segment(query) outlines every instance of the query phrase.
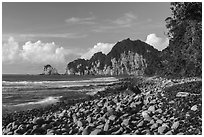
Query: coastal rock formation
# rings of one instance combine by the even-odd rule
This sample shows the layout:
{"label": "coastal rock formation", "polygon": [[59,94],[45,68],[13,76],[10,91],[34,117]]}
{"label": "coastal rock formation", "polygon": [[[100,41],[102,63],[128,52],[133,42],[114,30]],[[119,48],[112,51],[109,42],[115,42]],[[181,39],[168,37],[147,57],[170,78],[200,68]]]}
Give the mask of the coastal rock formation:
{"label": "coastal rock formation", "polygon": [[57,69],[52,67],[52,66],[48,64],[44,66],[43,73],[45,75],[58,75]]}
{"label": "coastal rock formation", "polygon": [[155,74],[157,69],[159,68],[161,63],[160,62],[159,56],[158,56],[160,52],[148,44],[139,40],[133,41],[128,38],[115,44],[115,45],[110,52],[106,55],[101,52],[95,53],[90,60],[80,59],[75,60],[67,65],[66,71],[65,73],[71,75],[69,74],[84,75],[121,75],[125,74],[132,75]]}

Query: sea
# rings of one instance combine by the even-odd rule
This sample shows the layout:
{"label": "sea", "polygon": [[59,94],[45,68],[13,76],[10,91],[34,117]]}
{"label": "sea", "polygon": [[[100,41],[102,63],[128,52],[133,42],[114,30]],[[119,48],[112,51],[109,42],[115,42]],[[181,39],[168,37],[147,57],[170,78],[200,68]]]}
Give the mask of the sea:
{"label": "sea", "polygon": [[112,84],[117,83],[121,77],[103,76],[78,76],[72,75],[74,76],[64,75],[22,75],[6,74],[2,74],[2,112],[4,113],[21,110],[29,109],[50,104],[58,103],[61,98],[66,98],[67,100],[72,99],[82,98],[88,95],[93,95],[99,91],[103,90],[108,86]]}

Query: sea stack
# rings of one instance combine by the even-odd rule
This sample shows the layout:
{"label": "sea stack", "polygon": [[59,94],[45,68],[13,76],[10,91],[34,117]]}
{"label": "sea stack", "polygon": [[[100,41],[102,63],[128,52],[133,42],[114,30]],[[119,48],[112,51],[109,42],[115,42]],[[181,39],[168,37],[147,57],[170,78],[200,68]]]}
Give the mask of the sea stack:
{"label": "sea stack", "polygon": [[49,64],[48,64],[44,66],[43,70],[43,74],[46,75],[57,75],[60,73],[58,73],[56,68],[54,68]]}

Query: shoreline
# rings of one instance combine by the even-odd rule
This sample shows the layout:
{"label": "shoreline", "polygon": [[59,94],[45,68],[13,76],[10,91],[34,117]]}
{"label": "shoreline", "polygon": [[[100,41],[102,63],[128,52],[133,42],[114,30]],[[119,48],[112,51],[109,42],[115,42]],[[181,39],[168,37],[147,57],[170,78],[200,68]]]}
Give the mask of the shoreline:
{"label": "shoreline", "polygon": [[[191,78],[182,80],[168,79],[156,77],[152,77],[148,78],[144,78],[137,81],[137,85],[139,86],[143,93],[137,95],[132,93],[132,95],[121,93],[125,89],[124,85],[127,82],[122,80],[123,84],[113,86],[108,88],[104,91],[99,92],[92,97],[85,99],[78,100],[74,100],[68,103],[61,100],[60,102],[55,105],[48,106],[43,109],[35,109],[17,113],[12,113],[7,116],[7,123],[6,120],[6,115],[3,116],[3,133],[6,134],[62,134],[82,134],[86,131],[88,132],[86,128],[91,127],[89,134],[114,134],[117,130],[119,134],[152,134],[153,131],[149,129],[149,132],[143,132],[139,130],[141,127],[137,125],[142,121],[147,124],[149,122],[154,125],[155,119],[153,123],[151,122],[153,118],[149,121],[148,121],[153,112],[151,106],[152,99],[156,101],[154,106],[155,111],[159,110],[157,102],[158,103],[156,98],[160,101],[159,96],[166,94],[163,90],[168,87],[177,86],[178,84],[193,83],[198,84],[196,83],[203,80],[201,79]],[[113,106],[121,108],[117,110],[114,109],[110,112],[106,110],[108,112],[97,112],[93,114],[87,114],[88,116],[94,115],[97,117],[98,114],[102,115],[108,113],[109,116],[104,117],[105,121],[101,123],[101,128],[97,128],[97,126],[100,126],[100,123],[97,118],[92,121],[99,122],[99,123],[92,123],[96,126],[90,127],[91,122],[83,124],[83,120],[87,120],[80,116],[84,107],[88,107],[87,111],[93,112],[97,110],[97,106],[105,111],[105,106],[111,109],[115,108]],[[59,128],[59,130],[55,130],[51,128],[42,128],[43,123],[49,125],[50,123],[45,119],[53,115],[57,115],[51,121],[55,119],[60,120],[60,115],[67,120],[74,120],[73,115],[79,113],[79,116],[76,116],[78,120],[82,122],[82,124],[78,125],[79,122],[70,121],[71,123],[67,122],[73,126],[73,130],[70,131],[70,128],[67,127]],[[132,131],[130,131],[125,128],[113,128],[113,125],[118,125],[114,121],[119,118],[122,120],[122,127],[127,126],[133,124],[126,121],[124,121],[125,117],[121,119],[120,117],[127,114],[128,119],[132,121],[133,116],[139,118],[134,120],[138,130],[132,128],[134,127],[128,127],[132,129]],[[24,113],[25,115],[24,122],[27,121],[28,125],[32,125],[32,128],[23,128],[23,130],[19,129],[20,122],[14,124],[12,120],[21,118],[17,115],[21,115]],[[163,131],[157,131],[157,134],[164,134],[163,132],[169,128],[170,125],[173,126],[175,122],[171,121],[169,127],[168,128],[158,124],[158,128],[165,128],[165,130]],[[123,104],[128,101],[130,104],[123,107],[119,107],[118,104],[113,103],[116,102]],[[38,119],[39,118],[43,121],[40,125],[34,121],[33,116]],[[13,123],[12,125],[18,125],[18,128],[11,127],[10,128],[9,123]],[[145,104],[145,100],[150,97],[153,98]],[[175,131],[171,131],[171,134],[179,134],[177,130]],[[104,130],[106,125],[110,126],[109,130]],[[38,131],[34,130],[33,126],[41,126],[37,127]],[[54,122],[50,125],[58,124]],[[123,108],[123,111],[118,111],[122,108]],[[131,82],[135,84],[133,79]],[[197,133],[199,135],[202,130]],[[153,113],[158,116],[156,112]],[[197,105],[200,109],[201,106]],[[126,80],[130,80],[128,77]],[[72,111],[78,110],[75,112],[72,112]],[[47,117],[43,117],[44,114]],[[109,123],[106,123],[108,119]],[[9,116],[10,122],[8,119]],[[113,130],[116,130],[114,133]],[[61,124],[63,125],[63,121]],[[128,125],[124,124],[128,123]],[[52,126],[53,128],[56,126]],[[141,130],[145,128],[143,127]],[[133,104],[130,106],[128,105]],[[133,133],[131,132],[136,131]],[[73,113],[69,114],[71,112]]]}

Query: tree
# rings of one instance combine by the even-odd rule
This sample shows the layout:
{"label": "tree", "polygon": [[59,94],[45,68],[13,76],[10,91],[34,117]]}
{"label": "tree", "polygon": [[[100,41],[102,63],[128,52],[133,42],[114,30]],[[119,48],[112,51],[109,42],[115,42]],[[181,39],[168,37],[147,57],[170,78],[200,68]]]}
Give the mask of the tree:
{"label": "tree", "polygon": [[171,74],[174,73],[183,75],[184,76],[197,76],[201,75],[202,71],[202,67],[201,69],[202,63],[202,3],[200,2],[172,2],[170,8],[172,12],[172,16],[167,18],[165,21],[166,21],[166,26],[168,30],[168,35],[170,39],[170,43],[168,48],[162,54],[166,53],[170,55],[166,56],[172,59],[171,60],[167,66],[173,68],[169,69],[164,69],[167,70],[174,71],[169,73]]}

